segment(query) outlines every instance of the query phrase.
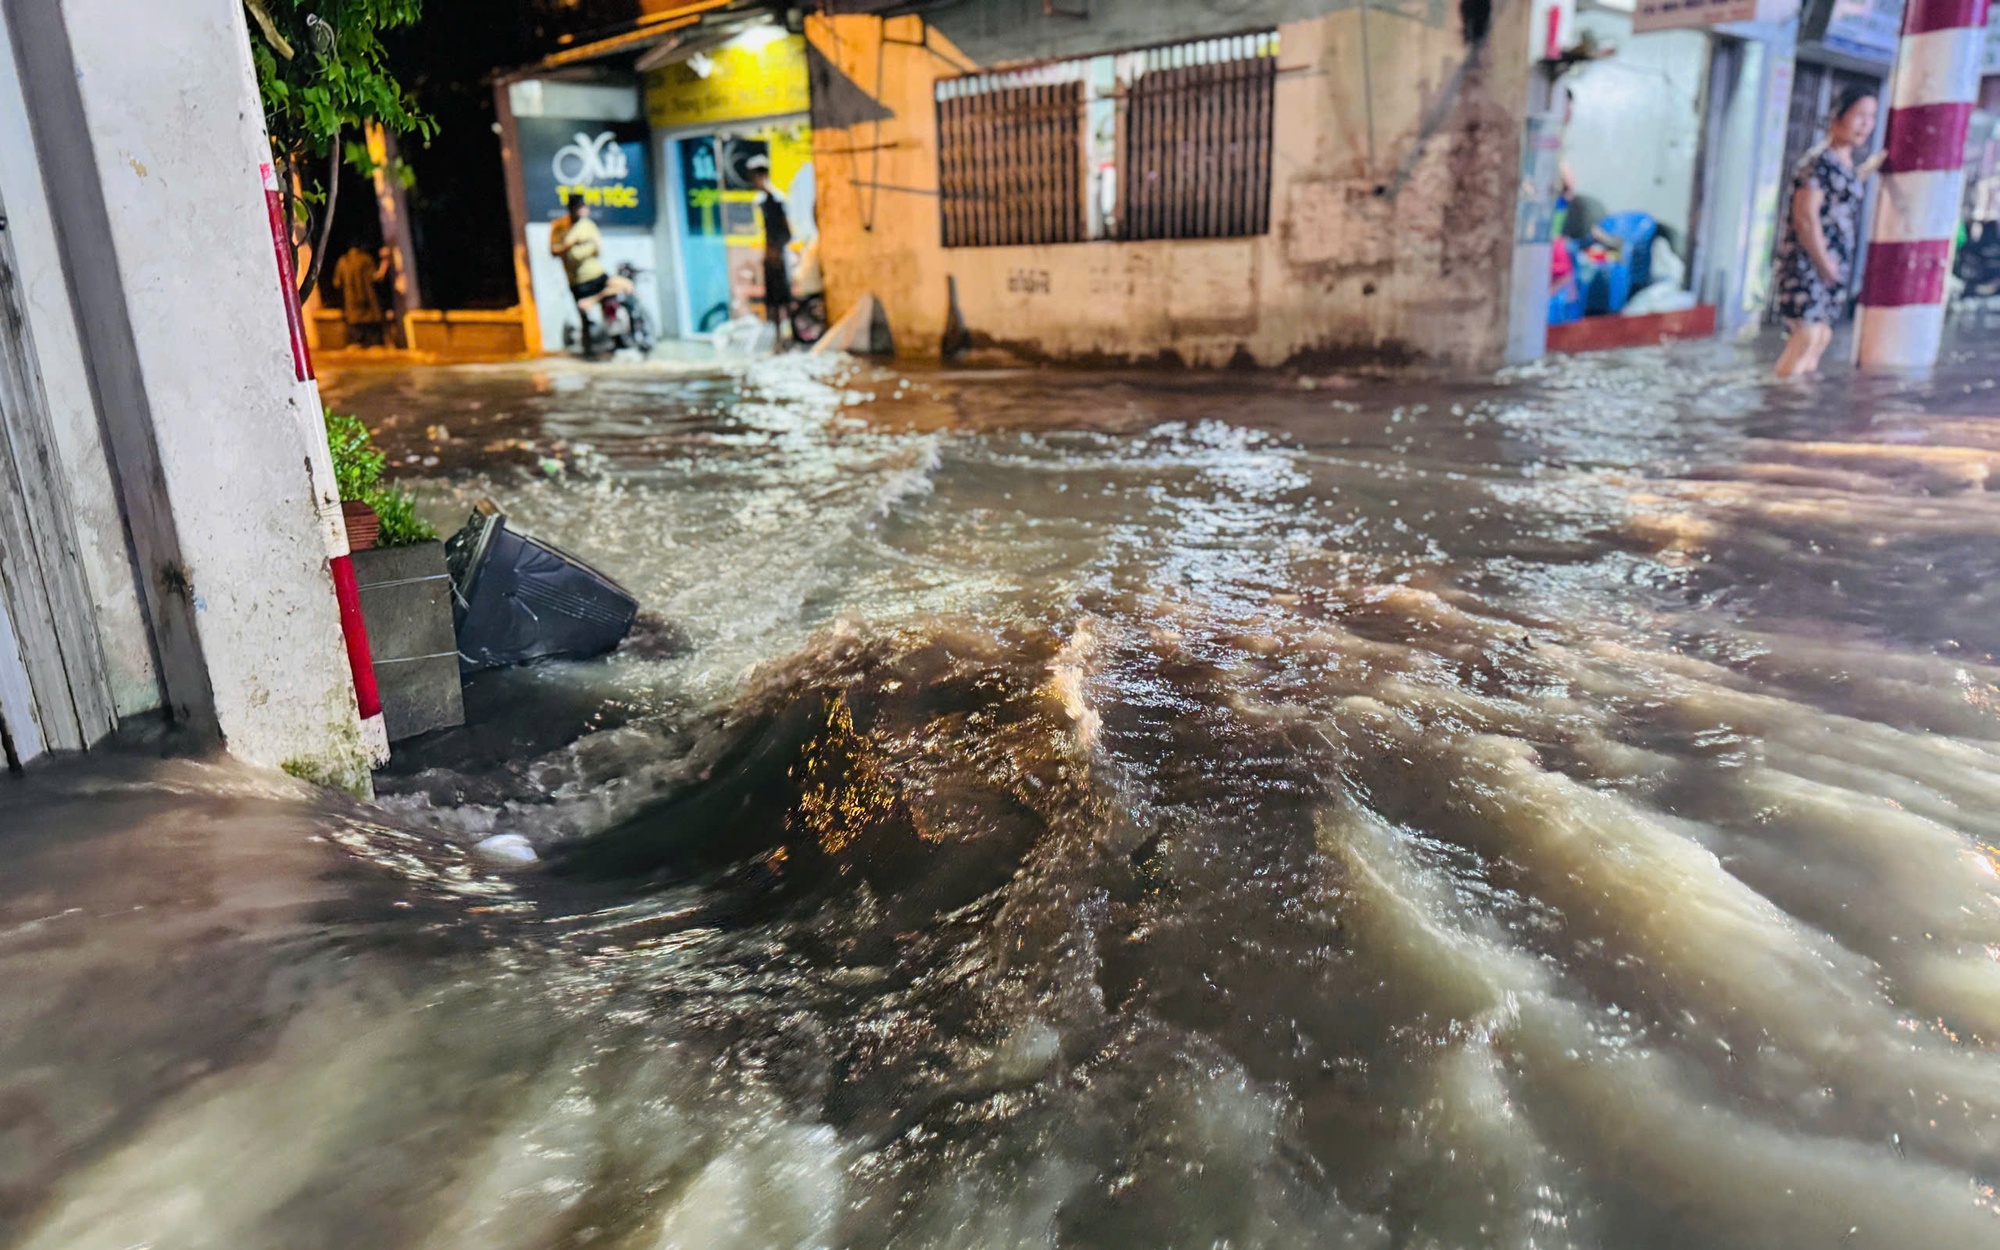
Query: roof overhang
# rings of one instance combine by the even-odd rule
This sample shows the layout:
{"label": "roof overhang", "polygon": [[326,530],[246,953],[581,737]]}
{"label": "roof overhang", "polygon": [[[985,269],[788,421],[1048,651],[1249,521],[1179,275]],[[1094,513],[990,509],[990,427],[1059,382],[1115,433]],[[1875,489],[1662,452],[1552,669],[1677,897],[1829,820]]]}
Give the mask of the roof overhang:
{"label": "roof overhang", "polygon": [[[751,26],[769,19],[763,5],[746,0],[685,0],[649,11],[628,27],[601,33],[560,49],[533,64],[496,75],[496,81],[507,83],[585,66],[611,58],[636,56],[635,69],[647,70],[674,62],[721,43]],[[717,25],[715,38],[705,26]]]}

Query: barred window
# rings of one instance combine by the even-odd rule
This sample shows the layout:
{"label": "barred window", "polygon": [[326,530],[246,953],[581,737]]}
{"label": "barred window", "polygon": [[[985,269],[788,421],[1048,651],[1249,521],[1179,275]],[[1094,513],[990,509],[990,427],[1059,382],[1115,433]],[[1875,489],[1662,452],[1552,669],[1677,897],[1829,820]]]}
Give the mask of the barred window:
{"label": "barred window", "polygon": [[1084,239],[1082,118],[1084,96],[1081,78],[1057,72],[972,76],[939,84],[940,189],[945,247],[1062,243]]}
{"label": "barred window", "polygon": [[1275,37],[1247,36],[1148,51],[1145,71],[1135,76],[1128,93],[1121,163],[1126,171],[1121,236],[1130,239],[1188,239],[1261,235],[1269,230],[1273,101],[1276,75]]}
{"label": "barred window", "polygon": [[1180,239],[1241,237],[1268,232],[1278,35],[1266,32],[1046,64],[1026,69],[945,79],[938,84],[939,185],[944,246],[953,247],[1062,243],[1093,239]]}

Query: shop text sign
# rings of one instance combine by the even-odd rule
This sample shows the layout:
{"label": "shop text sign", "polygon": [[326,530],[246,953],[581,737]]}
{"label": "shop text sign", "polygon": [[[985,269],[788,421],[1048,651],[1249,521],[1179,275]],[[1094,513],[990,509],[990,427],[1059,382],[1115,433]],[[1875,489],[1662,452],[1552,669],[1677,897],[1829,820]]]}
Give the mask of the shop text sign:
{"label": "shop text sign", "polygon": [[1828,48],[1879,63],[1893,62],[1900,35],[1904,0],[1835,0],[1821,42]]}
{"label": "shop text sign", "polygon": [[698,61],[693,58],[648,74],[646,92],[647,112],[651,124],[661,128],[808,112],[810,105],[806,49],[802,35],[763,39],[746,36],[714,50]]}
{"label": "shop text sign", "polygon": [[648,157],[648,132],[645,123],[561,118],[519,118],[517,124],[520,141],[520,160],[529,219],[545,221],[563,213],[568,194],[581,193],[600,224],[649,227],[654,223],[655,209]]}
{"label": "shop text sign", "polygon": [[1638,0],[1634,13],[1632,30],[1635,35],[1650,31],[1675,28],[1712,26],[1725,23],[1756,20],[1758,13],[1758,0]]}

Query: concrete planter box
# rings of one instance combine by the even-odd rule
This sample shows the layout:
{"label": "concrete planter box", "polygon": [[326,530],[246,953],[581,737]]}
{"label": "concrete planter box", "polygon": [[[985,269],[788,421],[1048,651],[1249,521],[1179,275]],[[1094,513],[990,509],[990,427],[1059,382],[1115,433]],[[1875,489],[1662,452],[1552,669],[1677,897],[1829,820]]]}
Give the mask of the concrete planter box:
{"label": "concrete planter box", "polygon": [[352,558],[389,740],[395,741],[464,722],[460,672],[451,601],[451,585],[441,542],[432,541],[403,547],[355,551]]}
{"label": "concrete planter box", "polygon": [[348,346],[346,324],[342,312],[338,309],[322,309],[313,311],[311,324],[315,332],[316,340],[313,345],[315,350],[336,351]]}
{"label": "concrete planter box", "polygon": [[419,309],[410,311],[406,323],[407,342],[413,351],[458,357],[512,358],[526,354],[527,350],[524,315],[519,309],[493,310],[452,310]]}

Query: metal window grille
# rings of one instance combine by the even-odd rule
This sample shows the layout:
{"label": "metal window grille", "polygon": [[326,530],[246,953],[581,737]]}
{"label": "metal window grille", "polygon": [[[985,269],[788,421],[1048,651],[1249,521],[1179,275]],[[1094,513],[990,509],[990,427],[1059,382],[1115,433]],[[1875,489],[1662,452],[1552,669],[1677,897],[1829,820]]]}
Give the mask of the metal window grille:
{"label": "metal window grille", "polygon": [[1122,237],[1129,239],[1221,238],[1264,234],[1269,230],[1273,117],[1277,63],[1277,35],[1268,33],[1211,40],[1149,50],[1129,88],[1120,157],[1123,187]]}
{"label": "metal window grille", "polygon": [[1085,238],[1083,125],[1084,89],[1080,64],[1072,62],[1013,73],[969,76],[939,83],[937,97],[943,242],[946,247],[988,246],[1077,242]]}

